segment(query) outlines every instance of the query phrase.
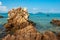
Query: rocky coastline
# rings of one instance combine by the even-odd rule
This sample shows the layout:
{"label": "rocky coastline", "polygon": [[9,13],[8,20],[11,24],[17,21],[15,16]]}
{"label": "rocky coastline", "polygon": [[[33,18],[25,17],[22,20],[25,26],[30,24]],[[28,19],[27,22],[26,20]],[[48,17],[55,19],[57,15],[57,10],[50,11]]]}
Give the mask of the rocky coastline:
{"label": "rocky coastline", "polygon": [[35,27],[35,23],[31,21],[28,19],[29,15],[26,8],[16,8],[18,9],[13,9],[8,12],[8,22],[3,26],[7,29],[5,30],[7,35],[1,39],[4,40],[60,40],[60,32],[59,35],[57,35],[53,32],[51,31],[47,31],[43,33],[38,32]]}

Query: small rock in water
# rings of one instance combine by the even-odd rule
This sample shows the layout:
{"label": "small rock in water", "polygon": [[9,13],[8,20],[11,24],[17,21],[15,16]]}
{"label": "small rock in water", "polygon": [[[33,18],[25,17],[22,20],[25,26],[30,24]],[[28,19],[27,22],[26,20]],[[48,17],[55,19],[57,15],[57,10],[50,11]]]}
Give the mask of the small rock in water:
{"label": "small rock in water", "polygon": [[50,23],[54,25],[60,26],[60,20],[53,19]]}
{"label": "small rock in water", "polygon": [[0,18],[5,18],[2,16],[0,16]]}

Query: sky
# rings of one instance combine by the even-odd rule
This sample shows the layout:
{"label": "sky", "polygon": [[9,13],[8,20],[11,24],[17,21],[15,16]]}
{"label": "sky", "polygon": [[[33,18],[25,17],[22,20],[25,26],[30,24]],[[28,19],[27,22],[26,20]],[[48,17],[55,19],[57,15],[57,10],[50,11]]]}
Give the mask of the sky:
{"label": "sky", "polygon": [[60,0],[0,0],[0,13],[4,13],[7,12],[13,8],[20,8],[18,7],[27,8],[28,9],[28,13],[29,12],[35,13],[38,12],[51,13],[60,13]]}

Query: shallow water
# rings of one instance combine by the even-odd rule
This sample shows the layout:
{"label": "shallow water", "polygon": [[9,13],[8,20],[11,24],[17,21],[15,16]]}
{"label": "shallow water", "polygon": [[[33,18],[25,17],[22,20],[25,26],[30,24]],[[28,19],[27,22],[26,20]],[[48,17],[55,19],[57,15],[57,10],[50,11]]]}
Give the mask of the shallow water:
{"label": "shallow water", "polygon": [[7,22],[7,18],[0,18],[0,24],[2,25],[6,23]]}
{"label": "shallow water", "polygon": [[32,17],[31,15],[29,19],[36,23],[36,27],[38,31],[43,32],[49,30],[56,32],[60,32],[60,27],[58,25],[58,27],[54,25],[50,24],[50,21],[52,21],[52,19],[56,19],[60,20],[60,16],[58,15],[53,15],[49,16],[43,15],[45,16],[41,15],[32,15]]}
{"label": "shallow water", "polygon": [[[47,30],[50,30],[55,32],[59,32],[60,31],[60,27],[55,26],[51,24],[50,23],[50,22],[52,19],[56,19],[60,20],[60,14],[56,14],[58,15],[54,14],[54,15],[50,14],[50,16],[44,15],[39,15],[41,14],[37,15],[33,14],[31,15],[30,13],[29,20],[30,20],[36,23],[36,27],[38,31],[43,32]],[[2,16],[3,14],[5,18],[0,18],[0,30],[3,26],[3,23],[4,25],[7,21],[7,14],[4,15],[3,13]]]}

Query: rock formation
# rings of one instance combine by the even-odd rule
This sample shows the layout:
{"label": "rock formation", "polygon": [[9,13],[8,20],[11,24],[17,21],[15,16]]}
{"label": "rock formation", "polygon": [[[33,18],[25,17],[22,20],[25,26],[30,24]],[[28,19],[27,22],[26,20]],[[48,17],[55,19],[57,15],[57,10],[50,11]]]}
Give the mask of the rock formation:
{"label": "rock formation", "polygon": [[58,40],[60,40],[60,32],[58,32],[57,35]]}
{"label": "rock formation", "polygon": [[45,31],[47,32],[43,33],[43,40],[57,40],[57,37],[56,36],[53,32],[49,31]]}
{"label": "rock formation", "polygon": [[60,26],[60,20],[57,20],[53,19],[50,23],[54,25]]}
{"label": "rock formation", "polygon": [[8,12],[8,18],[9,16],[8,21],[8,23],[3,26],[7,29],[7,31],[11,30],[10,31],[12,30],[15,31],[17,29],[21,29],[27,26],[28,24],[29,26],[28,17],[29,16],[27,10],[20,8],[16,9],[13,9]]}
{"label": "rock formation", "polygon": [[45,32],[46,33],[41,33],[36,30],[34,22],[33,22],[28,19],[29,15],[26,9],[24,8],[17,8],[19,9],[14,9],[9,11],[8,14],[9,16],[8,21],[4,26],[6,29],[7,35],[3,38],[1,39],[4,40],[57,40],[57,38],[55,34],[53,32],[49,31]]}

